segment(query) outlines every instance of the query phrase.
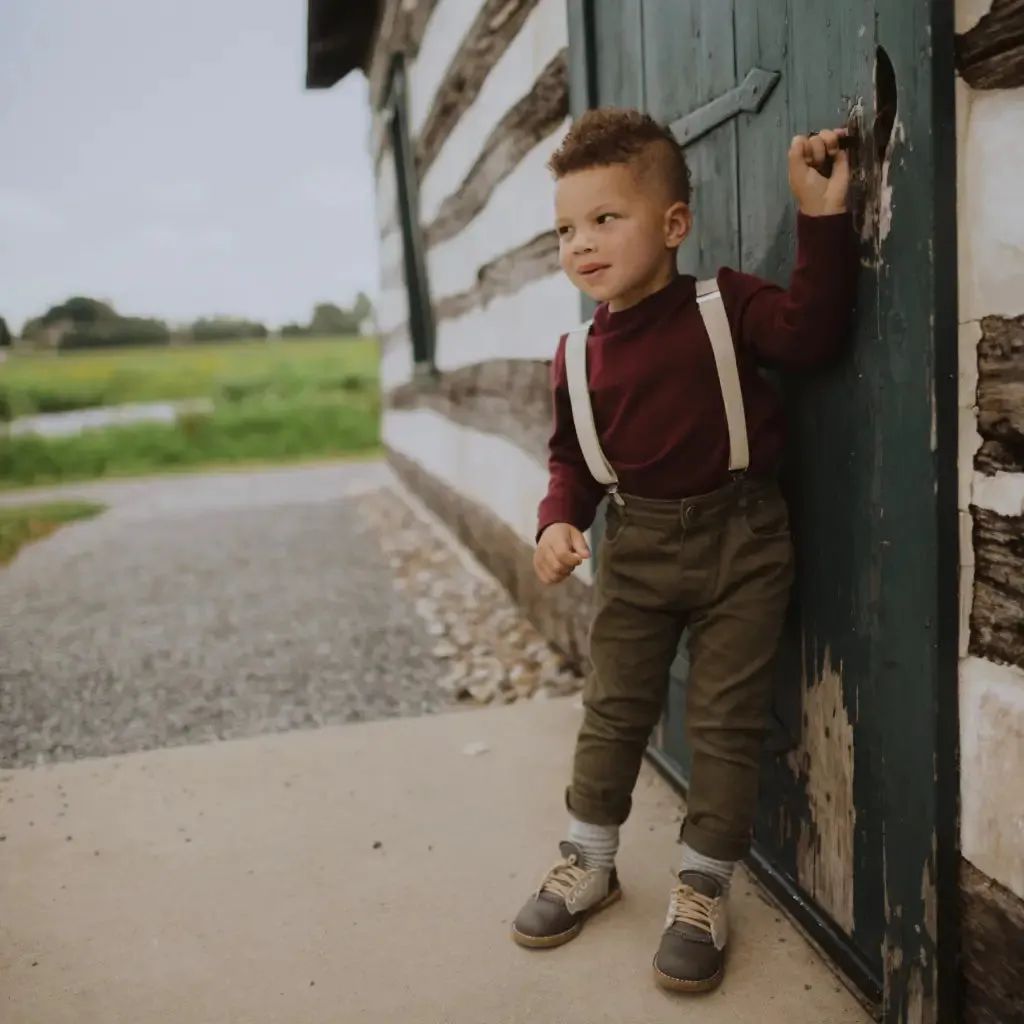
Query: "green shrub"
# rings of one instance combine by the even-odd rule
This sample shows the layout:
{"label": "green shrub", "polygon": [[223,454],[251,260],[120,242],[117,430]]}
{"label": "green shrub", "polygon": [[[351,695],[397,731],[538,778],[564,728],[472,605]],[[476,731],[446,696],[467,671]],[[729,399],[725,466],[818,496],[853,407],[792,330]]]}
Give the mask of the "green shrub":
{"label": "green shrub", "polygon": [[269,334],[268,329],[260,323],[239,318],[219,317],[221,318],[201,318],[194,322],[189,331],[190,336],[194,342],[213,342],[246,341],[254,339],[266,339]]}
{"label": "green shrub", "polygon": [[59,342],[59,351],[74,351],[115,348],[135,348],[169,344],[170,332],[167,326],[160,321],[137,318],[121,318],[112,322],[77,327],[63,335]]}

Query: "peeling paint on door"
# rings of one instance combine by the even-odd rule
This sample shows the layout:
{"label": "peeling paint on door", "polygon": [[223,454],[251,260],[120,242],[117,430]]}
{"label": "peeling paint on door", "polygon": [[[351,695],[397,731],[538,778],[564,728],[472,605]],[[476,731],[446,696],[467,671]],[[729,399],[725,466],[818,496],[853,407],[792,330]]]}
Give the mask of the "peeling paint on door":
{"label": "peeling paint on door", "polygon": [[915,965],[911,972],[907,987],[906,1000],[906,1012],[902,1019],[907,1024],[926,1024],[934,1019],[934,1010],[931,1004],[931,1000],[926,996],[925,985],[923,977],[923,970],[920,965]]}
{"label": "peeling paint on door", "polygon": [[923,869],[921,894],[924,911],[923,920],[926,935],[932,945],[937,942],[938,926],[938,918],[937,897],[934,874],[934,864],[937,857],[937,841],[933,839],[932,857]]}
{"label": "peeling paint on door", "polygon": [[[897,1021],[901,1024],[931,1024],[937,1019],[936,994],[938,988],[936,951],[938,931],[938,915],[935,862],[938,854],[937,841],[933,834],[932,847],[922,869],[920,903],[906,909],[902,903],[891,904],[889,899],[891,881],[888,869],[888,857],[883,853],[884,904],[887,927],[882,946],[882,954],[887,978],[902,978],[900,984],[887,986],[883,1019]],[[915,956],[909,959],[904,953],[905,935],[909,926],[922,938]]]}
{"label": "peeling paint on door", "polygon": [[802,746],[791,754],[791,767],[803,777],[808,798],[809,817],[801,822],[797,848],[798,881],[844,930],[851,933],[854,923],[854,842],[856,815],[854,801],[853,726],[844,702],[842,668],[832,666],[830,652],[827,646],[816,679],[809,682],[806,663],[804,671]]}
{"label": "peeling paint on door", "polygon": [[891,173],[895,147],[904,142],[906,135],[904,125],[897,115],[897,87],[894,68],[883,47],[876,49],[874,102],[875,118],[869,129],[864,123],[862,104],[858,103],[851,113],[851,123],[856,125],[857,141],[852,161],[855,215],[862,241],[873,246],[875,259],[867,265],[878,265],[881,246],[891,232],[894,205]]}

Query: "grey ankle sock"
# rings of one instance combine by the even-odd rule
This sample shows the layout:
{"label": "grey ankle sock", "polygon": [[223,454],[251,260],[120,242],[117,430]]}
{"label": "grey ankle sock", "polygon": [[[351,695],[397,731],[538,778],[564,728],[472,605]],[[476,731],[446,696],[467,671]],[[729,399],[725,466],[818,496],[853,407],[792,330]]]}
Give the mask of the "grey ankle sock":
{"label": "grey ankle sock", "polygon": [[612,869],[619,844],[619,827],[589,824],[570,817],[568,840],[580,848],[583,856],[583,867],[589,869],[599,868]]}
{"label": "grey ankle sock", "polygon": [[682,851],[681,871],[694,871],[713,878],[722,885],[724,895],[728,895],[736,862],[717,860],[701,854],[688,845],[684,844]]}

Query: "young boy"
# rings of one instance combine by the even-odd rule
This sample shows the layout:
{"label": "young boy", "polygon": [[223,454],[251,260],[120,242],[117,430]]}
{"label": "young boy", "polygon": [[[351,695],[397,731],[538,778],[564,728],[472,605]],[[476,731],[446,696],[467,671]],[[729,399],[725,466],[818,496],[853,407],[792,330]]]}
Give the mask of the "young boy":
{"label": "young boy", "polygon": [[[521,910],[512,927],[514,941],[531,948],[555,947],[577,936],[586,918],[621,897],[614,861],[645,747],[662,711],[670,670],[684,629],[689,628],[690,667],[686,714],[693,760],[681,864],[654,964],[655,980],[665,988],[691,992],[712,990],[723,977],[727,931],[726,903],[734,866],[749,850],[757,798],[757,770],[771,697],[771,669],[794,574],[787,508],[774,477],[783,450],[783,409],[758,365],[802,370],[823,364],[838,350],[850,326],[857,274],[856,240],[846,204],[850,175],[841,129],[794,137],[789,153],[789,181],[798,205],[797,260],[788,291],[750,275],[722,268],[716,277],[725,316],[701,298],[694,278],[677,274],[677,249],[691,231],[690,178],[684,155],[669,130],[639,112],[605,109],[588,112],[574,125],[552,158],[562,267],[576,287],[601,303],[575,354],[563,336],[553,363],[555,423],[550,442],[550,488],[540,507],[535,569],[543,583],[558,584],[591,555],[584,535],[610,482],[607,525],[600,552],[590,653],[594,671],[584,692],[585,711],[566,799],[570,820],[560,859]],[[580,416],[591,418],[594,444],[581,447]],[[578,381],[584,359],[588,384],[572,388],[574,359]],[[589,470],[596,462],[608,469],[603,483]]]}

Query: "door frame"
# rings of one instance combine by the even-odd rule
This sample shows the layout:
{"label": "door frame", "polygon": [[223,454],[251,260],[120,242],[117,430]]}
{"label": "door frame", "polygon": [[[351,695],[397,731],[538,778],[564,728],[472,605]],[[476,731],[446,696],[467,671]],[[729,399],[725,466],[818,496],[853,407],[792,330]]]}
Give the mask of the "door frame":
{"label": "door frame", "polygon": [[[935,315],[931,337],[934,371],[932,382],[936,591],[929,603],[934,629],[930,708],[926,708],[934,765],[934,785],[928,810],[917,818],[917,830],[928,827],[933,858],[924,875],[890,869],[885,877],[887,935],[882,978],[866,961],[850,939],[795,883],[755,848],[746,865],[810,941],[831,961],[877,1018],[891,1024],[951,1024],[959,1019],[959,669],[958,306],[954,27],[952,5],[925,0],[904,0],[900,12],[877,9],[878,32],[896,36],[909,25],[926,23],[930,30],[931,67],[922,77],[929,88],[927,138],[933,172],[928,213],[932,231],[932,262],[927,282]],[[597,103],[597,43],[592,0],[568,0],[570,110],[574,118]],[[646,754],[653,765],[685,796],[687,782],[664,752],[651,746]],[[583,296],[580,309],[584,319],[592,314],[593,304]],[[604,530],[600,517],[594,527],[595,544]]]}

